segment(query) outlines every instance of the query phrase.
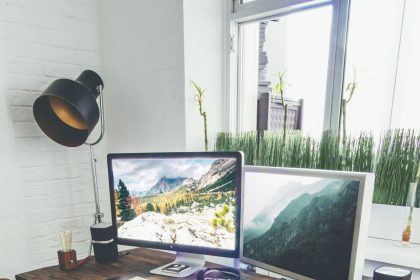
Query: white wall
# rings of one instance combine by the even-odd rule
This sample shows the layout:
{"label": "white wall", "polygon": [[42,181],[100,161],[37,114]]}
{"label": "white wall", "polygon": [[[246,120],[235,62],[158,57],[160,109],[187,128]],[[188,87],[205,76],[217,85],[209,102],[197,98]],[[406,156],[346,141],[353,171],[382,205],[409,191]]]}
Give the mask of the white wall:
{"label": "white wall", "polygon": [[182,0],[171,1],[159,0],[138,1],[134,0],[120,1],[114,0],[100,2],[101,47],[106,95],[105,100],[107,107],[107,135],[110,152],[181,151],[185,150],[185,115],[183,31],[182,16]]}
{"label": "white wall", "polygon": [[[2,69],[0,73],[0,143],[1,150],[0,165],[2,182],[0,186],[1,197],[0,226],[0,278],[4,276],[12,278],[14,274],[39,267],[57,263],[57,251],[60,247],[57,233],[67,227],[73,230],[73,241],[79,259],[86,256],[90,237],[89,228],[94,210],[93,195],[91,184],[88,151],[86,147],[74,148],[65,148],[53,142],[43,135],[33,119],[32,106],[34,100],[50,82],[60,77],[76,78],[81,71],[88,68],[100,72],[100,66],[97,15],[97,4],[95,0],[44,0],[34,1],[0,0],[0,53]],[[96,150],[99,155],[99,181],[102,186],[106,186],[104,160],[106,140]],[[102,205],[109,213],[107,189],[102,187],[101,192]]]}
{"label": "white wall", "polygon": [[101,204],[108,222],[110,218],[107,176],[105,159],[108,150],[114,152],[169,151],[202,150],[202,124],[193,97],[193,90],[189,82],[192,79],[209,88],[204,107],[209,115],[210,151],[216,133],[221,129],[222,33],[223,1],[167,1],[163,0],[135,1],[122,1],[70,0],[40,0],[36,1],[0,0],[0,107],[1,185],[0,212],[0,275],[12,278],[17,273],[57,263],[56,251],[60,249],[58,231],[68,228],[73,230],[74,245],[80,260],[87,254],[90,227],[94,207],[88,151],[87,147],[65,148],[49,140],[40,130],[33,119],[32,110],[33,102],[52,80],[63,77],[74,78],[84,69],[96,70],[105,80],[105,98],[107,126],[106,137],[95,149],[97,153]]}
{"label": "white wall", "polygon": [[12,274],[22,267],[29,267],[29,259],[27,254],[21,254],[27,250],[27,241],[25,236],[24,217],[24,213],[22,210],[22,190],[19,185],[18,178],[19,177],[16,159],[13,152],[14,148],[12,136],[12,129],[5,101],[4,61],[1,43],[0,45],[0,127],[2,132],[0,135],[0,153],[1,157],[0,164],[1,191],[0,202],[1,207],[0,216],[1,223],[0,224],[0,249],[2,253],[0,255],[0,277]]}
{"label": "white wall", "polygon": [[191,79],[208,89],[204,101],[204,109],[208,115],[209,150],[213,149],[216,133],[222,130],[222,54],[223,10],[224,2],[220,0],[180,1],[125,1],[123,6],[118,0],[100,2],[101,46],[105,85],[105,99],[107,106],[107,138],[110,152],[181,151],[187,150],[194,151],[204,150],[204,132],[203,123],[193,96],[195,92],[191,84]]}
{"label": "white wall", "polygon": [[207,89],[204,100],[204,109],[207,113],[208,125],[209,152],[213,150],[215,137],[218,132],[222,131],[222,100],[223,96],[222,89],[223,24],[224,10],[224,0],[183,0],[184,51],[185,71],[185,111],[186,145],[187,150],[192,151],[204,151],[204,127],[202,118],[199,114],[197,103],[194,98],[195,90],[191,83],[191,79],[202,87]]}
{"label": "white wall", "polygon": [[[198,106],[194,96],[196,93],[195,88],[192,86],[191,79],[203,88],[207,88],[204,99],[203,106],[203,110],[207,112],[208,132],[208,147],[209,151],[213,151],[217,133],[222,131],[223,127],[222,120],[223,101],[222,83],[223,67],[222,63],[223,51],[223,23],[225,0],[183,0],[184,55],[185,67],[185,119],[186,149],[189,151],[204,151],[204,128],[203,119],[199,114]],[[231,259],[212,257],[207,256],[206,260],[227,265],[234,265]]]}

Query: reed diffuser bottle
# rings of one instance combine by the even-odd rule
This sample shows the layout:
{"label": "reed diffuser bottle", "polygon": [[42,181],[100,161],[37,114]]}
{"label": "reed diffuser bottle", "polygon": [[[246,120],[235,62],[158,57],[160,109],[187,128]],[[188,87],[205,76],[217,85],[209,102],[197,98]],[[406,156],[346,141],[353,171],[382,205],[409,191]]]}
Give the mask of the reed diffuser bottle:
{"label": "reed diffuser bottle", "polygon": [[410,183],[410,187],[409,192],[407,199],[407,206],[410,207],[406,225],[403,231],[402,236],[402,240],[401,240],[403,244],[409,244],[411,236],[411,229],[413,217],[413,211],[415,204],[417,189],[418,184],[420,180],[420,163],[419,165],[415,181],[416,182]]}

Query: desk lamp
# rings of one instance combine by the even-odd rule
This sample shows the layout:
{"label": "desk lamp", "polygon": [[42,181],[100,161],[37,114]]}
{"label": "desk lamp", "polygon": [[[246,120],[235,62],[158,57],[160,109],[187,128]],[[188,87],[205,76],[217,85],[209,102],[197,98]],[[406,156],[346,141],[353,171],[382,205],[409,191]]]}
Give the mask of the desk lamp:
{"label": "desk lamp", "polygon": [[[75,147],[85,144],[89,146],[90,157],[96,212],[94,215],[94,225],[91,226],[92,240],[95,232],[98,228],[103,229],[107,227],[103,223],[103,213],[101,213],[99,199],[96,166],[96,161],[93,150],[93,146],[99,143],[103,139],[105,127],[103,96],[102,92],[104,84],[101,78],[96,72],[89,70],[84,70],[75,81],[68,79],[60,79],[53,81],[35,101],[33,107],[33,111],[36,122],[44,133],[50,138],[61,145],[69,147]],[[97,124],[100,118],[100,134],[97,140],[93,142],[87,142],[87,139]],[[89,251],[89,257],[92,251],[92,243],[96,243],[93,239]],[[99,108],[96,100],[99,95]],[[116,244],[113,250],[116,251]],[[103,241],[99,244],[104,244]],[[96,249],[94,245],[95,253]]]}

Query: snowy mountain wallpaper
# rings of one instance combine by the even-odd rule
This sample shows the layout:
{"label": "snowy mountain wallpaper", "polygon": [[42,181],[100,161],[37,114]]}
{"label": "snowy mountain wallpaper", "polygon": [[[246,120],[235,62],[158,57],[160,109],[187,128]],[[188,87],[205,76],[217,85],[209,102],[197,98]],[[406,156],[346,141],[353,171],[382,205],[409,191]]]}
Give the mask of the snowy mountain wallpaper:
{"label": "snowy mountain wallpaper", "polygon": [[112,159],[112,165],[114,176],[114,192],[118,231],[118,237],[123,238],[168,243],[226,249],[230,250],[235,248],[235,211],[236,205],[235,194],[235,168],[236,160],[229,158],[223,159],[202,158],[198,159]]}
{"label": "snowy mountain wallpaper", "polygon": [[247,258],[315,279],[330,280],[344,280],[348,278],[359,186],[359,181],[285,175],[263,174],[246,174],[245,179],[243,223],[244,227],[243,255]]}

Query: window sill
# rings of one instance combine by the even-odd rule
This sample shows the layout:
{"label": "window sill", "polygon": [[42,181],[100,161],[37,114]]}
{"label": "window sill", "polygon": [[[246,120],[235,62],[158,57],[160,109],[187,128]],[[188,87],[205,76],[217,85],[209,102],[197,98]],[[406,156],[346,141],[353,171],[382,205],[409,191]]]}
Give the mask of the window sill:
{"label": "window sill", "polygon": [[398,246],[399,242],[394,240],[384,239],[369,237],[367,243],[367,247],[365,254],[365,259],[380,262],[396,265],[398,265],[410,268],[420,269],[420,244],[414,243],[410,244],[410,246]]}

